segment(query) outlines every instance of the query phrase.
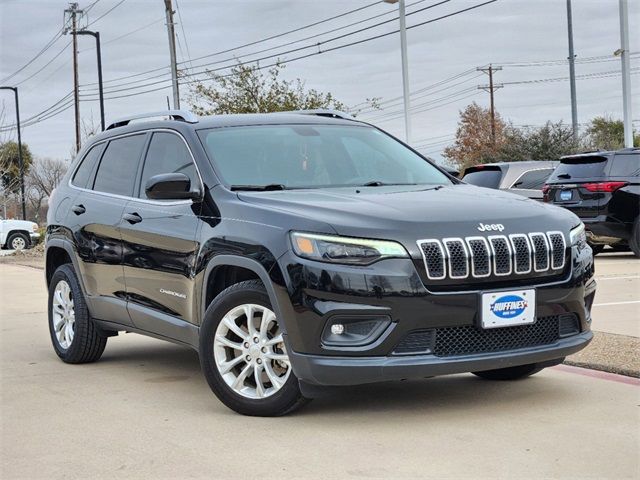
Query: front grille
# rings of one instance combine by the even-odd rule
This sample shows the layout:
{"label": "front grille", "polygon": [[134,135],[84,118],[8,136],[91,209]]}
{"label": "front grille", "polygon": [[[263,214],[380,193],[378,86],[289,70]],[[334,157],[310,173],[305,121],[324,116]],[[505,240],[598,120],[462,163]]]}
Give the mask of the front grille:
{"label": "front grille", "polygon": [[539,317],[535,324],[489,329],[482,329],[472,325],[449,327],[435,329],[436,335],[434,354],[440,357],[456,356],[509,350],[550,344],[558,340],[560,334],[559,323],[560,316]]}
{"label": "front grille", "polygon": [[565,238],[561,231],[545,232],[538,232],[527,234],[496,235],[485,238],[480,236],[461,238],[429,239],[417,241],[422,253],[428,280],[458,280],[470,277],[476,278],[501,277],[512,275],[526,275],[534,272],[560,273],[565,266],[566,246]]}

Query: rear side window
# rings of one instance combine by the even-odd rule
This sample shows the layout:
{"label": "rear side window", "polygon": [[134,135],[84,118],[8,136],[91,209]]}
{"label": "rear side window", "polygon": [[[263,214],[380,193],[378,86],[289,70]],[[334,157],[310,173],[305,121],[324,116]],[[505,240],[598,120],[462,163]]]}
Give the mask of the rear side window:
{"label": "rear side window", "polygon": [[145,141],[146,134],[141,134],[121,138],[110,141],[102,157],[96,176],[94,184],[94,190],[102,192],[132,197],[140,157]]}
{"label": "rear side window", "polygon": [[607,162],[607,157],[601,156],[585,156],[583,157],[574,157],[563,159],[561,161],[549,179],[549,182],[556,181],[565,181],[571,179],[585,179],[604,176],[604,172]]}
{"label": "rear side window", "polygon": [[80,165],[73,176],[72,183],[75,186],[82,188],[86,188],[88,182],[93,172],[96,163],[99,159],[104,145],[100,144],[95,146],[90,149],[81,161]]}
{"label": "rear side window", "polygon": [[190,178],[192,188],[199,183],[197,172],[190,153],[185,143],[180,137],[175,134],[166,132],[157,132],[153,134],[147,153],[141,180],[139,197],[146,198],[145,187],[148,180],[155,175],[169,173],[182,173],[186,175]]}
{"label": "rear side window", "polygon": [[462,180],[467,183],[482,187],[498,189],[502,178],[502,172],[499,167],[485,167],[479,168],[475,167],[467,170]]}
{"label": "rear side window", "polygon": [[546,181],[555,169],[540,169],[528,171],[521,175],[519,179],[514,183],[512,188],[518,189],[541,190]]}
{"label": "rear side window", "polygon": [[640,154],[617,154],[614,158],[611,167],[610,176],[617,177],[636,177],[640,176]]}

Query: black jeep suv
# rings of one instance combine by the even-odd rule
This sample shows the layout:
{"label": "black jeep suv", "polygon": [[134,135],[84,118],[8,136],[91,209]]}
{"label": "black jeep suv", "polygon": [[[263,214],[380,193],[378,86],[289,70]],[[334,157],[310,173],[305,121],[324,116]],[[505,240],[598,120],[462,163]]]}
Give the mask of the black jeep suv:
{"label": "black jeep suv", "polygon": [[118,121],[88,142],[51,200],[46,241],[46,280],[49,290],[49,327],[54,350],[68,364],[95,361],[102,355],[107,339],[121,331],[136,332],[192,347],[199,352],[202,369],[212,390],[227,406],[243,414],[268,416],[289,413],[325,387],[467,372],[489,379],[524,378],[585,347],[592,339],[590,309],[595,293],[592,253],[585,240],[583,224],[572,212],[510,194],[466,185],[445,173],[407,146],[382,131],[339,112],[314,111],[198,118],[188,112],[170,111],[167,120]]}
{"label": "black jeep suv", "polygon": [[564,157],[543,188],[544,200],[569,209],[585,223],[587,239],[594,252],[599,253],[607,244],[616,249],[630,249],[640,258],[640,148],[631,148],[616,151],[604,152],[595,152]]}

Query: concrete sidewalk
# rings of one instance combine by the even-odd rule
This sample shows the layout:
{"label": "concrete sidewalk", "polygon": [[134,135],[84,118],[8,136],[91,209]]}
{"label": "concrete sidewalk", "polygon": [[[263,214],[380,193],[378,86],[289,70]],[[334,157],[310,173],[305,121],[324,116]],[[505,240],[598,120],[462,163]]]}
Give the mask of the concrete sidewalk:
{"label": "concrete sidewalk", "polygon": [[639,478],[640,392],[636,379],[562,366],[544,372],[527,380],[509,383],[483,381],[466,374],[420,381],[390,383],[346,389],[327,399],[315,400],[298,414],[278,419],[247,418],[230,412],[210,392],[200,372],[196,353],[170,344],[130,334],[110,339],[101,362],[76,366],[60,363],[50,345],[45,313],[46,299],[42,271],[27,267],[0,265],[1,336],[0,357],[2,478],[341,478],[613,478]]}

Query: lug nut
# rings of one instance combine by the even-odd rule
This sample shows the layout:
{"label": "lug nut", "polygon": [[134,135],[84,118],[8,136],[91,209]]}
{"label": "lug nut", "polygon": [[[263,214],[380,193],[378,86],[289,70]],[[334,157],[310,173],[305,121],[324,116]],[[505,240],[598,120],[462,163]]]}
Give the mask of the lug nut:
{"label": "lug nut", "polygon": [[267,353],[267,351],[266,347],[262,347],[262,350],[261,348],[262,353]]}
{"label": "lug nut", "polygon": [[251,361],[251,357],[252,356],[248,355],[245,357],[247,361]]}
{"label": "lug nut", "polygon": [[258,357],[257,362],[258,364],[262,364],[262,360],[259,358]]}
{"label": "lug nut", "polygon": [[258,337],[254,337],[254,340],[253,338],[254,343],[258,343],[259,342],[259,338]]}
{"label": "lug nut", "polygon": [[245,348],[249,348],[249,346],[250,346],[248,342],[245,342],[244,345]]}

